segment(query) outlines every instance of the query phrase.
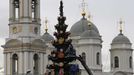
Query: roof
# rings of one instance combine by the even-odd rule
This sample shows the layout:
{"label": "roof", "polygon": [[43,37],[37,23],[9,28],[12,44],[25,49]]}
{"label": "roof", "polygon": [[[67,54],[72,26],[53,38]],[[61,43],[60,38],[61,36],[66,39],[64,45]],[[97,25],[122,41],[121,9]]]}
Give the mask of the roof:
{"label": "roof", "polygon": [[100,38],[99,32],[98,34],[96,31],[95,31],[91,29],[92,30],[88,30],[82,33],[81,36],[83,38]]}
{"label": "roof", "polygon": [[130,40],[125,36],[121,33],[113,39],[112,44],[117,43],[130,43]]}
{"label": "roof", "polygon": [[[80,21],[76,22],[71,28],[70,30],[71,34],[71,36],[79,36],[84,32],[90,29],[88,28],[91,26],[93,30],[97,32],[98,34],[99,32],[97,28],[93,23],[89,21],[85,18],[83,17]],[[89,25],[90,25],[90,26],[89,27]]]}
{"label": "roof", "polygon": [[31,45],[35,46],[44,47],[46,46],[44,42],[40,39],[36,39],[32,41]]}
{"label": "roof", "polygon": [[22,41],[21,41],[17,39],[12,39],[8,41],[7,41],[5,45],[3,46],[6,47],[12,47],[17,46],[22,44]]}
{"label": "roof", "polygon": [[45,42],[49,42],[53,40],[54,40],[53,36],[52,36],[48,33],[47,32],[43,34],[45,35],[42,36],[42,38]]}
{"label": "roof", "polygon": [[36,47],[34,46],[39,47],[46,47],[46,44],[40,39],[36,39],[32,41],[30,42],[32,43],[24,43],[21,41],[17,39],[14,39],[7,41],[5,45],[2,47],[7,48],[13,47],[11,48],[15,47],[19,47],[23,45],[24,46],[33,46]]}

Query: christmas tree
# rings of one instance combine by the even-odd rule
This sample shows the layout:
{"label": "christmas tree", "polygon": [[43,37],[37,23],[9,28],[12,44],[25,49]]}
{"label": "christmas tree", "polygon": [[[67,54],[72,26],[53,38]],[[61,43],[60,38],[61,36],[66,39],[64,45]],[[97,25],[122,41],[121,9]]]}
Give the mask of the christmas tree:
{"label": "christmas tree", "polygon": [[55,29],[57,30],[54,34],[54,35],[56,39],[53,42],[52,40],[52,44],[55,48],[48,57],[48,60],[53,62],[52,63],[52,64],[47,65],[47,69],[51,71],[47,74],[50,75],[77,75],[79,71],[79,69],[78,64],[74,64],[71,62],[75,62],[77,58],[75,48],[74,50],[72,43],[71,45],[72,40],[68,38],[70,34],[71,33],[66,31],[66,30],[68,26],[68,25],[65,24],[66,17],[64,17],[63,12],[63,3],[64,2],[60,1],[60,6],[59,11],[60,9],[60,15],[57,20],[58,20],[58,24],[56,26],[55,24]]}

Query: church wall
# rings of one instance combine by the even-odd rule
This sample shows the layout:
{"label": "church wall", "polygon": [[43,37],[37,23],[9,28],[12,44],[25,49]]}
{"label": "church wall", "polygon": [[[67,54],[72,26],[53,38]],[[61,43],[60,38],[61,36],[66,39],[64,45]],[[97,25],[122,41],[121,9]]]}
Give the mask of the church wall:
{"label": "church wall", "polygon": [[[19,18],[15,19],[15,9],[12,4],[13,2],[13,0],[9,0],[10,7],[9,10],[10,11],[9,16],[9,36],[8,40],[11,39],[17,39],[21,40],[22,43],[30,43],[35,39],[39,39],[40,37],[40,0],[37,0],[37,5],[35,9],[36,10],[35,13],[36,13],[35,18],[32,18],[31,0],[20,0],[20,5]],[[8,52],[4,54],[4,58],[5,66],[4,64],[5,71],[5,75],[11,75],[12,71],[12,57],[13,53],[17,53],[19,60],[18,58],[19,64],[18,71],[19,75],[23,74],[27,74],[25,73],[30,70],[32,75],[34,71],[34,67],[33,58],[34,54],[37,53],[39,56],[39,73],[43,75],[44,74],[46,70],[46,66],[48,63],[48,59],[47,57],[49,53],[50,55],[50,51],[49,49],[45,50],[47,51],[46,54],[43,52],[42,51],[26,49],[25,52],[14,50],[12,52]],[[95,75],[101,75],[102,71],[102,61],[101,54],[102,42],[101,38],[81,38],[80,36],[72,37],[73,41],[72,43],[74,47],[76,50],[77,56],[82,54],[82,52],[85,52],[86,54],[86,62],[87,64],[94,74]],[[128,49],[132,47],[131,46],[131,44],[125,45],[127,44],[115,44],[111,47],[116,49],[118,50],[111,50],[111,70],[113,73],[119,71],[128,72],[132,73],[132,69],[130,68],[129,67],[129,58],[132,54],[131,48],[130,50],[120,50],[117,48],[124,48]],[[119,58],[119,62],[120,66],[119,68],[114,68],[114,59],[112,59],[116,56],[120,57]],[[80,69],[82,69],[81,75],[88,75],[86,71],[84,69],[82,65],[80,65]],[[100,60],[99,58],[100,64],[97,64],[96,58],[96,54],[99,52],[100,54]],[[16,33],[13,33],[13,27],[17,27]],[[38,32],[37,33],[33,30],[37,27],[38,28]],[[133,75],[128,73],[127,73],[127,75]],[[82,63],[78,62],[76,63],[80,64]]]}
{"label": "church wall", "polygon": [[[92,69],[100,69],[101,71],[101,65],[102,67],[101,62],[101,56],[100,57],[100,65],[97,65],[96,62],[96,55],[98,51],[101,55],[101,46],[100,48],[100,46],[88,45],[87,46],[83,46],[79,47],[79,54],[77,55],[81,55],[83,51],[84,52],[86,53],[86,62],[88,66]],[[81,68],[82,68],[82,67],[81,66]]]}
{"label": "church wall", "polygon": [[129,49],[131,48],[131,44],[113,44],[110,46],[114,49],[115,48],[121,48],[124,49],[122,48]]}
{"label": "church wall", "polygon": [[[132,51],[130,50],[122,50],[118,49],[120,50],[112,50],[111,53],[111,60],[112,68],[111,66],[113,72],[114,71],[121,71],[128,72],[132,72],[132,68],[129,67],[129,57],[132,56]],[[119,68],[114,68],[114,57],[117,56],[119,57]]]}

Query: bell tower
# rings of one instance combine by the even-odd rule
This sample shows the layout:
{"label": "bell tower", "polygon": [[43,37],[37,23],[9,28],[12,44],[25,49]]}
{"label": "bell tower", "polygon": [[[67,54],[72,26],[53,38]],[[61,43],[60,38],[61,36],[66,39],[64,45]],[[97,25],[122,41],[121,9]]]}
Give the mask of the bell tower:
{"label": "bell tower", "polygon": [[40,0],[10,0],[10,9],[9,14],[10,12],[9,16],[10,14],[9,19],[9,38],[13,38],[24,37],[39,37],[40,35]]}
{"label": "bell tower", "polygon": [[45,50],[46,46],[44,42],[42,40],[40,36],[40,25],[41,27],[40,20],[40,0],[9,0],[10,4],[9,2],[9,36],[6,40],[6,42],[4,46],[3,44],[4,52],[4,75],[27,75],[28,73],[31,75],[43,75],[45,70],[45,57],[46,55]]}

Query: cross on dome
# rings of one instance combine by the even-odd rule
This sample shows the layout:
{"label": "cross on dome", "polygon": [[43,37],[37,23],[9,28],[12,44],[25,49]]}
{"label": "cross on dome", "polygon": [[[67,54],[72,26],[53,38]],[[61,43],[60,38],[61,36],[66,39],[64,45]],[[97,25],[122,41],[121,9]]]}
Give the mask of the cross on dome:
{"label": "cross on dome", "polygon": [[87,2],[86,4],[85,0],[82,0],[81,6],[82,10],[82,13],[81,13],[84,18],[86,14],[86,10]]}
{"label": "cross on dome", "polygon": [[124,22],[121,18],[119,22],[120,28],[119,30],[120,32],[121,35],[123,31],[123,24]]}
{"label": "cross on dome", "polygon": [[48,21],[46,17],[45,20],[45,30],[47,34],[48,30],[48,26],[46,25],[48,25]]}

